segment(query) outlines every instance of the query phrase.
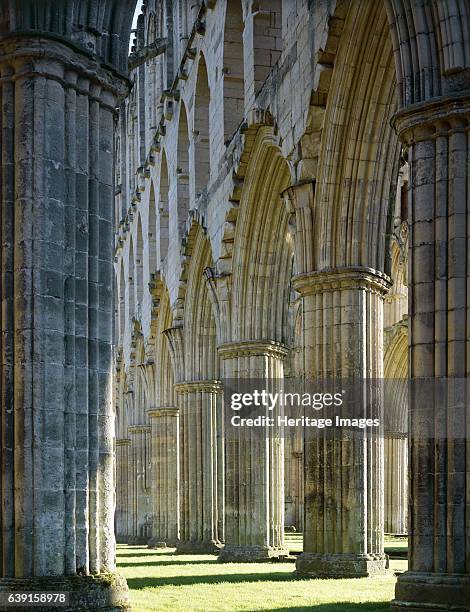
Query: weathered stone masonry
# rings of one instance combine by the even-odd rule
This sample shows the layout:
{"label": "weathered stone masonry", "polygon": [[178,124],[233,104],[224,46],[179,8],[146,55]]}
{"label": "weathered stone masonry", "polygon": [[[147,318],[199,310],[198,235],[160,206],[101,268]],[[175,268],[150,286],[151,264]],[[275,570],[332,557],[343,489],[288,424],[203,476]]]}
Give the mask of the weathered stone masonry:
{"label": "weathered stone masonry", "polygon": [[[395,610],[465,610],[470,599],[468,540],[468,455],[464,437],[468,408],[449,397],[444,424],[437,414],[423,425],[417,403],[399,386],[391,409],[377,393],[370,402],[379,415],[385,411],[385,440],[302,439],[301,433],[287,442],[274,429],[260,439],[241,430],[239,438],[225,436],[221,411],[222,377],[257,377],[276,387],[286,377],[339,376],[354,380],[385,375],[399,379],[410,371],[411,377],[467,377],[468,126],[470,81],[469,2],[388,0],[380,1],[233,0],[145,2],[133,51],[128,61],[128,42],[134,3],[115,0],[0,4],[1,136],[2,165],[1,276],[1,458],[2,588],[74,588],[70,609],[126,607],[125,585],[114,573],[114,525],[119,539],[174,545],[182,552],[221,549],[220,560],[272,558],[285,554],[283,532],[288,489],[289,513],[304,532],[304,551],[296,563],[299,574],[358,576],[384,572],[383,530],[405,531],[405,500],[409,493],[410,570],[398,578]],[[346,491],[338,475],[355,483]],[[301,460],[305,473],[290,468]]]}
{"label": "weathered stone masonry", "polygon": [[[466,90],[468,86],[467,2],[458,8],[442,0],[426,4],[365,1],[314,3],[293,0],[281,2],[212,2],[191,11],[184,2],[172,7],[147,2],[139,23],[133,56],[138,57],[157,40],[166,41],[167,51],[133,71],[134,89],[120,114],[119,179],[116,203],[119,223],[116,256],[120,322],[121,385],[128,386],[135,363],[131,357],[134,318],[144,339],[146,360],[158,372],[169,363],[164,353],[171,351],[173,368],[172,441],[178,440],[178,470],[173,462],[177,497],[172,496],[178,549],[206,550],[207,539],[222,550],[220,559],[259,559],[283,554],[284,509],[304,532],[304,553],[298,559],[296,571],[313,576],[366,575],[384,571],[383,530],[404,534],[408,529],[408,395],[403,381],[408,375],[408,324],[411,331],[411,375],[454,374],[454,363],[465,364],[462,352],[438,370],[426,369],[431,349],[418,338],[434,334],[440,365],[447,361],[446,351],[464,342],[463,327],[455,324],[458,311],[439,300],[436,312],[451,308],[449,327],[440,313],[433,325],[424,286],[416,267],[433,276],[433,257],[420,238],[434,212],[428,208],[421,225],[414,226],[423,181],[428,181],[439,203],[438,219],[469,199],[464,184],[466,162],[459,156],[467,142]],[[233,377],[344,377],[351,379],[386,377],[393,390],[384,406],[380,393],[365,398],[384,419],[384,440],[289,439],[286,443],[273,432],[266,432],[264,443],[245,432],[224,441],[206,434],[216,397],[204,390],[226,374]],[[436,548],[434,566],[422,569],[417,560],[424,541],[420,531],[432,529],[421,513],[447,516],[439,502],[418,498],[411,488],[410,523],[412,552],[410,573],[400,578],[395,605],[425,608],[440,597],[426,586],[441,571],[443,589],[452,589],[454,571],[469,572],[462,564],[445,564]],[[455,517],[446,549],[460,548],[466,527]],[[448,276],[453,292],[460,294],[439,242],[439,279]],[[437,168],[432,171],[430,144],[424,145],[421,133],[436,142]],[[166,339],[155,353],[155,330],[158,325]],[[419,483],[421,464],[410,462],[412,480]],[[167,500],[173,483],[153,497],[157,513],[160,495]],[[151,453],[160,457],[165,439],[156,438]],[[161,300],[165,302],[166,327],[158,321]],[[225,464],[221,474],[213,465],[220,451]],[[416,282],[419,290],[411,294],[408,310],[407,286]],[[302,478],[295,467],[300,456],[305,470]],[[447,477],[439,470],[433,478],[444,483]],[[408,252],[410,230],[416,245]],[[448,507],[460,506],[467,493]],[[340,482],[353,482],[346,492]],[[442,235],[444,220],[436,224]]]}
{"label": "weathered stone masonry", "polygon": [[100,11],[94,2],[36,2],[2,3],[0,12],[1,128],[2,173],[1,244],[1,387],[2,403],[1,434],[1,589],[70,591],[70,609],[120,609],[127,606],[127,586],[115,572],[114,501],[113,319],[112,314],[113,268],[113,151],[115,107],[127,92],[127,48],[133,3],[104,2]]}

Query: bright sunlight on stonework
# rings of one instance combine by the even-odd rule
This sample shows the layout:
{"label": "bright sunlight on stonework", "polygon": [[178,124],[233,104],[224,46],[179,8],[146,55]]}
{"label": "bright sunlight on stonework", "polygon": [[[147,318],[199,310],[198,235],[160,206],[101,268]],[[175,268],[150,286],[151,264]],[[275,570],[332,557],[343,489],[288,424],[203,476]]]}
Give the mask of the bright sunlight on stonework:
{"label": "bright sunlight on stonework", "polygon": [[0,610],[271,611],[470,611],[470,292],[470,0],[0,0],[1,281]]}

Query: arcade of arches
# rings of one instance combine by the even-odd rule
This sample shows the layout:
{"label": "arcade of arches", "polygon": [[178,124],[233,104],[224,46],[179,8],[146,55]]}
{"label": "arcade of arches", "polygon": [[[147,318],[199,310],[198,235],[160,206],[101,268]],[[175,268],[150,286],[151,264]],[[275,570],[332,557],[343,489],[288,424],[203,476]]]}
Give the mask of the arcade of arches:
{"label": "arcade of arches", "polygon": [[[284,527],[293,526],[304,533],[303,553],[297,558],[296,572],[311,577],[369,576],[386,572],[383,532],[410,534],[409,570],[398,578],[393,610],[469,610],[470,595],[470,454],[468,443],[469,408],[455,400],[434,407],[426,424],[401,381],[410,378],[465,378],[470,370],[468,241],[470,217],[470,0],[144,0],[130,57],[128,51],[135,0],[25,0],[13,2],[0,2],[1,180],[1,478],[0,497],[2,590],[70,590],[70,610],[126,608],[126,583],[115,572],[115,541],[174,547],[180,552],[219,552],[220,562],[260,560],[285,556]],[[223,379],[258,378],[267,384],[292,378],[396,379],[394,401],[384,407],[384,436],[372,445],[340,438],[305,437],[299,427],[283,439],[275,428],[257,437],[240,430],[238,436],[224,436]]]}

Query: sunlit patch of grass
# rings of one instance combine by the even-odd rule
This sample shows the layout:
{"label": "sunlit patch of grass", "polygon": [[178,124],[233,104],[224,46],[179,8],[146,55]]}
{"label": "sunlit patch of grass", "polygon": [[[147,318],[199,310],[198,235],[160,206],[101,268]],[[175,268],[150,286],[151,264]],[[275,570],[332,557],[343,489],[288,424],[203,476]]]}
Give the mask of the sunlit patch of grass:
{"label": "sunlit patch of grass", "polygon": [[[361,579],[333,580],[321,580],[300,578],[294,575],[294,563],[268,563],[220,564],[214,555],[176,555],[173,549],[153,550],[142,547],[119,545],[117,553],[119,571],[127,578],[133,610],[139,612],[169,610],[186,612],[261,611],[278,611],[350,612],[354,611],[375,612],[387,610],[394,591],[395,578],[391,572],[389,576]],[[402,570],[406,561],[393,561],[391,569]]]}
{"label": "sunlit patch of grass", "polygon": [[397,557],[406,559],[408,551],[408,536],[401,536],[390,534],[386,534],[384,544],[385,552],[392,557]]}
{"label": "sunlit patch of grass", "polygon": [[285,544],[291,553],[298,553],[302,552],[303,548],[303,533],[285,533]]}

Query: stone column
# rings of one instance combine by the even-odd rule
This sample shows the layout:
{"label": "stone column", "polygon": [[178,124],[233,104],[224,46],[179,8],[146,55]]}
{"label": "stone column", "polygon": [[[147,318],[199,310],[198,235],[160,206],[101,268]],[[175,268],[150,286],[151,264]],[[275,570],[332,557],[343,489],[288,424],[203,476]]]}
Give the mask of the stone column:
{"label": "stone column", "polygon": [[385,505],[384,528],[386,533],[403,534],[408,533],[408,396],[409,388],[408,365],[408,328],[407,319],[404,319],[385,330],[385,342],[387,346],[384,359],[384,379],[385,392],[384,415],[384,488]]}
{"label": "stone column", "polygon": [[136,425],[128,427],[130,442],[129,451],[130,459],[129,463],[128,480],[130,483],[130,516],[132,529],[129,533],[128,540],[128,544],[146,544],[150,537],[151,517],[153,509],[150,491],[150,476],[149,471],[150,451],[149,453],[150,441],[151,427],[146,425]]}
{"label": "stone column", "polygon": [[[409,571],[399,576],[392,608],[398,610],[468,610],[470,599],[469,524],[470,481],[470,456],[468,452],[468,425],[469,421],[468,390],[463,385],[470,372],[469,347],[469,280],[468,249],[470,197],[469,140],[470,97],[455,95],[410,107],[395,117],[395,127],[408,149],[411,185],[410,254],[410,373],[411,377],[409,462],[410,466]],[[449,380],[437,396],[433,397],[445,376]],[[429,391],[420,387],[427,380]]]}
{"label": "stone column", "polygon": [[385,533],[400,534],[406,534],[408,530],[407,523],[408,488],[408,438],[407,434],[399,433],[385,433],[384,440],[384,528]]}
{"label": "stone column", "polygon": [[129,453],[130,439],[116,439],[116,505],[115,526],[116,538],[119,543],[127,543],[128,537],[129,505],[128,504],[128,481],[129,459]]}
{"label": "stone column", "polygon": [[[261,428],[245,427],[232,428],[226,418],[225,427],[226,458],[225,503],[225,545],[219,556],[219,561],[259,561],[288,555],[284,544],[284,439],[278,426]],[[264,341],[247,341],[222,344],[218,347],[224,379],[233,383],[238,379],[243,385],[243,380],[254,378],[270,392],[278,391],[282,385],[283,373],[283,362],[287,351],[280,343]]]}
{"label": "stone column", "polygon": [[152,538],[149,543],[149,547],[162,548],[169,546],[175,546],[180,537],[179,498],[179,452],[179,409],[173,406],[161,406],[148,412],[152,425],[152,438],[153,478],[152,485],[154,509],[153,514],[153,529]]}
{"label": "stone column", "polygon": [[[305,438],[305,506],[304,553],[298,557],[296,566],[298,574],[319,577],[359,577],[385,572],[385,557],[383,547],[383,437],[359,429],[354,432],[334,429],[309,431]],[[371,269],[351,267],[294,276],[294,287],[302,296],[303,306],[305,353],[305,372],[307,379],[319,380],[356,381],[356,389],[361,388],[358,408],[364,415],[381,417],[381,397],[376,385],[370,380],[383,378],[383,297],[389,286],[389,281],[385,276]]]}
{"label": "stone column", "polygon": [[176,384],[175,389],[181,410],[180,444],[182,449],[181,464],[181,523],[180,540],[177,545],[177,551],[187,553],[217,553],[221,544],[219,538],[220,519],[219,514],[224,509],[219,507],[220,496],[219,492],[220,480],[219,476],[223,469],[223,451],[222,440],[219,435],[222,410],[221,393],[222,389],[219,381],[195,381]]}
{"label": "stone column", "polygon": [[0,44],[2,185],[1,228],[2,355],[0,392],[2,396],[1,441],[1,589],[70,591],[70,609],[117,609],[126,603],[125,581],[111,574],[115,571],[114,507],[114,430],[112,369],[113,201],[113,128],[118,78],[102,69],[98,63],[60,42],[45,38],[12,35]]}

